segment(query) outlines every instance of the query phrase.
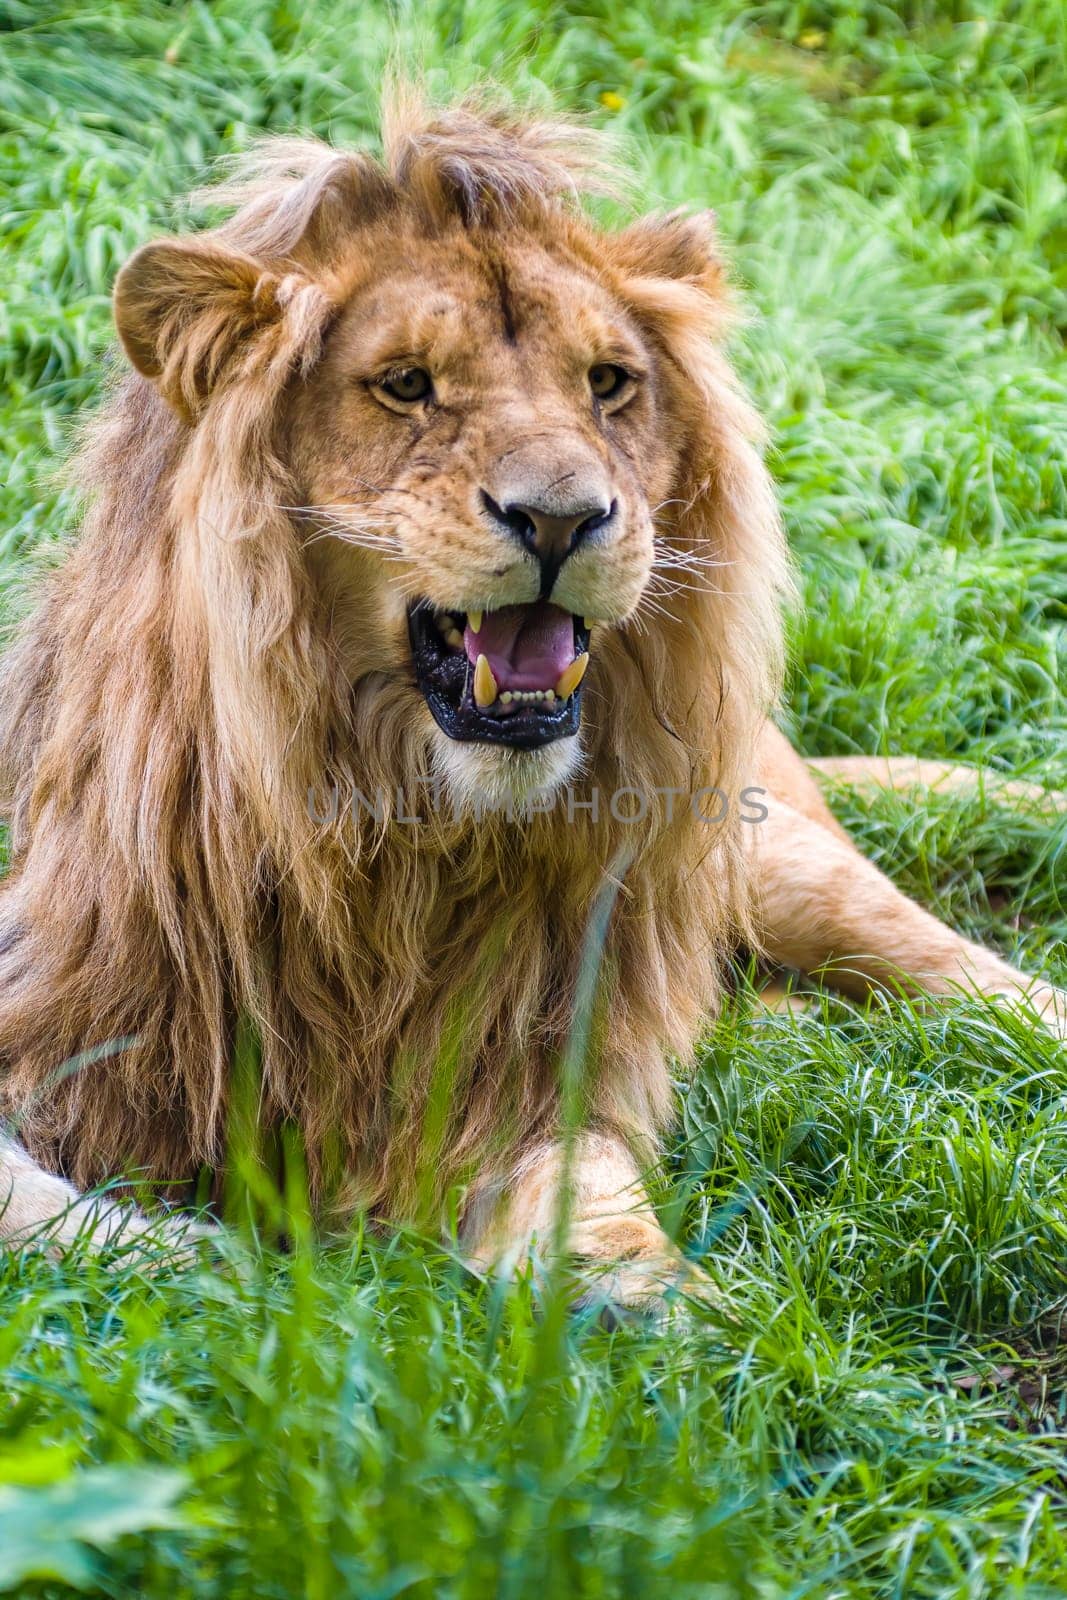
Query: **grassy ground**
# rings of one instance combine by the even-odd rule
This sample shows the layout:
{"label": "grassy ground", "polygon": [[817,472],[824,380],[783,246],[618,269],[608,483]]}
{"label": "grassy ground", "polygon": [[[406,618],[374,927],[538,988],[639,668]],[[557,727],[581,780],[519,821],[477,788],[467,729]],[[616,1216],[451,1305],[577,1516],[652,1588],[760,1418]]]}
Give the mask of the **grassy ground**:
{"label": "grassy ground", "polygon": [[[0,1590],[150,1596],[716,1597],[1060,1596],[1067,1581],[1066,1387],[1054,1310],[1067,1259],[1067,1067],[1049,1042],[990,1010],[756,1017],[743,1002],[711,1038],[663,1179],[668,1215],[729,1291],[732,1316],[696,1318],[663,1334],[534,1316],[531,1291],[484,1288],[426,1242],[359,1240],[258,1259],[242,1281],[205,1272],[0,1261]],[[1055,0],[733,5],[685,0],[426,0],[416,8],[363,1],[0,0],[0,322],[1,578],[10,592],[71,514],[46,473],[63,452],[67,418],[96,394],[109,335],[107,294],[115,268],[216,156],[263,128],[310,127],[344,141],[373,127],[373,94],[394,29],[443,86],[482,71],[543,84],[633,138],[648,200],[715,204],[754,315],[738,357],[775,430],[773,464],[806,580],[788,714],[808,750],[945,753],[1067,784],[1067,372],[1062,351],[1067,315],[1067,22]],[[871,855],[948,919],[1065,979],[1064,829],[955,802],[922,809],[850,801],[847,814]]]}

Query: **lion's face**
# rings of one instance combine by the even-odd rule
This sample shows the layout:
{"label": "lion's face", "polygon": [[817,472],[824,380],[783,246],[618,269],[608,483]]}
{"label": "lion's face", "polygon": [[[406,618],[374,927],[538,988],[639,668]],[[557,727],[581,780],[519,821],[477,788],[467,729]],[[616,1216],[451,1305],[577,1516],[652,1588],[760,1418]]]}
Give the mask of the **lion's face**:
{"label": "lion's face", "polygon": [[401,107],[386,120],[383,161],[286,140],[253,154],[243,179],[222,199],[238,208],[225,225],[189,238],[152,241],[135,254],[116,281],[116,321],[128,357],[180,417],[174,511],[189,613],[199,616],[234,739],[262,738],[236,710],[263,674],[288,686],[261,699],[290,760],[306,694],[317,695],[319,729],[338,711],[337,739],[383,771],[436,768],[457,793],[501,802],[561,782],[587,754],[590,770],[624,745],[630,773],[662,733],[692,760],[705,761],[770,691],[785,567],[774,509],[752,442],[758,430],[720,351],[729,305],[708,216],[654,215],[614,232],[598,229],[571,204],[589,171],[580,134],[548,122]]}
{"label": "lion's face", "polygon": [[439,768],[461,785],[504,794],[561,780],[577,759],[583,688],[596,676],[597,639],[636,611],[653,567],[653,509],[669,494],[676,464],[654,349],[628,311],[587,267],[524,233],[482,244],[458,228],[449,240],[410,239],[374,252],[374,274],[355,273],[315,371],[292,395],[287,437],[288,463],[307,510],[309,558],[326,589],[353,680],[409,682],[432,716]]}

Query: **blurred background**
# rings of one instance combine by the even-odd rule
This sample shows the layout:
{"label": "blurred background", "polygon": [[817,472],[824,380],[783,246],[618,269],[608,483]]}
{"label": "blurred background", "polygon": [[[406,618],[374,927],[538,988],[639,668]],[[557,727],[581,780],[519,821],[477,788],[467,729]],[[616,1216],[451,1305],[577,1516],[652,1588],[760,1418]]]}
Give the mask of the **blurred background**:
{"label": "blurred background", "polygon": [[[1067,1103],[1062,1059],[1047,1040],[989,1016],[854,1015],[843,1009],[753,1021],[743,1005],[710,1038],[661,1181],[673,1227],[728,1286],[731,1320],[660,1336],[539,1322],[529,1296],[478,1287],[428,1241],[355,1241],[264,1263],[247,1283],[0,1258],[0,1591],[146,1596],[632,1596],[731,1600],[1060,1595],[1066,1562],[1062,1449],[1067,1371],[1055,1323],[1038,1315],[1063,1288]],[[733,354],[770,426],[769,458],[804,581],[783,721],[809,753],[907,752],[987,763],[1067,788],[1067,14],[1060,0],[781,0],[746,6],[718,0],[0,0],[0,595],[10,616],[75,518],[75,492],[57,477],[77,411],[94,405],[110,357],[110,289],[117,267],[145,238],[183,222],[182,195],[261,131],[309,130],[340,143],[375,141],[377,93],[389,59],[421,71],[443,99],[488,75],[536,105],[554,101],[619,135],[640,207],[712,206],[746,314]],[[1064,826],[965,800],[853,796],[841,812],[870,856],[954,924],[1031,967],[1067,979]]]}

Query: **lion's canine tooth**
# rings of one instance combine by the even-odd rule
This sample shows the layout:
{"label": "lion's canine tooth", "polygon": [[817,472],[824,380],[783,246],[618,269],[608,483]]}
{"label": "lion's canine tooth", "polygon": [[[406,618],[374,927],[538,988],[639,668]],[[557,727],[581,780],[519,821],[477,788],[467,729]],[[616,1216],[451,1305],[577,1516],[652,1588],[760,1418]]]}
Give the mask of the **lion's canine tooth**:
{"label": "lion's canine tooth", "polygon": [[595,619],[589,617],[583,616],[582,620],[584,628],[588,631],[592,629]]}
{"label": "lion's canine tooth", "polygon": [[485,708],[493,704],[497,698],[497,684],[487,658],[484,654],[479,654],[475,667],[473,687],[473,695],[475,703],[479,708]]}
{"label": "lion's canine tooth", "polygon": [[589,652],[583,652],[561,674],[555,686],[554,695],[560,699],[566,700],[576,691],[584,676],[589,660]]}
{"label": "lion's canine tooth", "polygon": [[483,621],[483,614],[482,610],[472,610],[467,613],[469,627],[473,633],[480,633]]}
{"label": "lion's canine tooth", "polygon": [[463,642],[462,634],[453,626],[444,631],[444,636],[447,643],[454,648],[462,648]]}

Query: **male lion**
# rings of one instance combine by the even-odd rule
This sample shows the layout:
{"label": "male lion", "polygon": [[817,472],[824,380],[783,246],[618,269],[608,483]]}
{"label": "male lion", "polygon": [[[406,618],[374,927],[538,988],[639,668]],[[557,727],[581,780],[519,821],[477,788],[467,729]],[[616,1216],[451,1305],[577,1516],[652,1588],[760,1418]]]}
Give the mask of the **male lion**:
{"label": "male lion", "polygon": [[[1061,998],[945,928],[899,893],[847,842],[803,764],[768,720],[779,685],[789,566],[753,416],[722,353],[728,298],[707,218],[668,214],[607,233],[582,216],[573,197],[599,178],[587,138],[571,128],[468,107],[432,114],[400,98],[386,120],[384,163],[308,141],[268,145],[225,193],[231,220],[195,236],[146,244],[118,276],[117,329],[132,366],[97,421],[78,468],[90,500],[83,536],[45,586],[2,671],[0,743],[11,824],[12,868],[0,891],[0,1103],[15,1130],[0,1147],[1,1238],[52,1225],[60,1243],[88,1224],[105,1237],[135,1212],[77,1197],[73,1188],[136,1172],[177,1187],[224,1163],[231,1068],[238,1029],[261,1040],[260,1128],[298,1128],[316,1206],[404,1219],[462,1183],[461,1242],[471,1261],[489,1266],[551,1244],[562,1174],[561,1071],[576,1027],[594,1042],[569,1169],[569,1253],[609,1272],[616,1300],[648,1304],[681,1266],[639,1182],[673,1107],[667,1057],[689,1060],[701,1020],[718,1004],[724,961],[739,942],[807,971],[840,962],[846,985],[899,980],[932,993],[963,987],[1029,1000],[1062,1029]],[[593,962],[603,979],[592,1017],[581,998]]]}

